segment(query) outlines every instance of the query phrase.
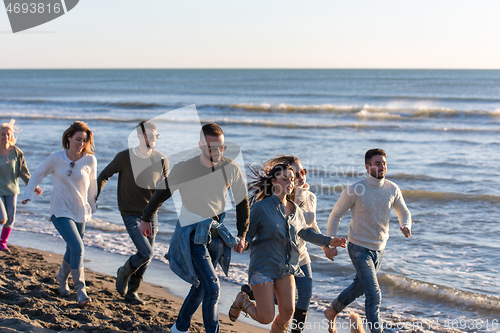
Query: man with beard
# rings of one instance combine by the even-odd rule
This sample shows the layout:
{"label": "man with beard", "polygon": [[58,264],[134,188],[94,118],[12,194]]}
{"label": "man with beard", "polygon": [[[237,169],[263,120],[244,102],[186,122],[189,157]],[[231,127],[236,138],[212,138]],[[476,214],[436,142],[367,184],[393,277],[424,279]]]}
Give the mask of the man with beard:
{"label": "man with beard", "polygon": [[[152,234],[150,221],[151,217],[166,200],[178,189],[182,202],[181,212],[172,238],[167,256],[172,271],[192,286],[181,308],[177,319],[171,329],[172,333],[181,332],[188,332],[193,314],[202,302],[203,321],[207,333],[219,333],[218,301],[220,292],[218,276],[215,269],[218,262],[227,275],[230,261],[231,247],[239,254],[247,245],[245,238],[249,224],[249,208],[246,184],[237,164],[222,154],[227,150],[222,129],[215,123],[204,124],[200,133],[199,148],[202,154],[174,165],[165,183],[166,189],[156,191],[144,210],[140,230],[147,238]],[[237,239],[233,237],[222,223],[225,216],[225,208],[226,196],[229,188],[231,188],[236,208]]]}
{"label": "man with beard", "polygon": [[[402,233],[407,238],[411,236],[411,216],[398,186],[385,178],[387,168],[386,155],[385,151],[381,149],[370,149],[365,155],[366,178],[345,188],[341,196],[335,205],[328,220],[327,235],[332,237],[336,236],[341,218],[350,208],[351,212],[351,220],[348,233],[348,252],[356,271],[356,275],[353,282],[332,302],[331,307],[327,308],[324,313],[330,324],[329,332],[335,332],[335,319],[339,313],[359,296],[365,295],[365,309],[368,326],[372,333],[384,332],[380,316],[381,293],[376,274],[380,268],[389,234],[389,224],[391,207],[393,207],[398,217]],[[332,260],[337,253],[336,248],[324,250],[327,257]]]}

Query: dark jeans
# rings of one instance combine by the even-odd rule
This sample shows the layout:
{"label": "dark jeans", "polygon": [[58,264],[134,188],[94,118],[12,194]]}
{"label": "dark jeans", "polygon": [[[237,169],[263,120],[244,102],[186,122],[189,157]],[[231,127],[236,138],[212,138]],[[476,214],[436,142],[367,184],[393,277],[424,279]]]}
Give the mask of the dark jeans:
{"label": "dark jeans", "polygon": [[367,322],[372,333],[379,333],[383,332],[382,322],[380,316],[381,293],[377,277],[377,273],[379,270],[383,259],[384,251],[375,251],[350,243],[348,243],[348,250],[350,257],[356,271],[356,276],[351,284],[332,302],[332,307],[338,314],[348,305],[360,296],[365,295],[365,310]]}
{"label": "dark jeans", "polygon": [[140,268],[135,273],[135,275],[142,278],[153,256],[155,238],[158,231],[157,220],[157,215],[154,215],[152,221],[151,221],[153,233],[151,238],[143,236],[139,229],[141,218],[140,216],[128,215],[122,217],[126,228],[131,238],[137,249],[137,253],[130,257],[130,262],[134,269]]}
{"label": "dark jeans", "polygon": [[191,255],[194,267],[200,283],[197,288],[192,286],[189,293],[183,303],[176,322],[176,327],[181,331],[186,331],[190,328],[191,318],[202,302],[202,312],[205,329],[207,333],[219,333],[219,323],[218,302],[220,294],[220,286],[218,276],[215,270],[217,263],[223,254],[224,248],[224,242],[218,237],[214,237],[208,246],[204,244],[194,244],[194,231],[190,238]]}

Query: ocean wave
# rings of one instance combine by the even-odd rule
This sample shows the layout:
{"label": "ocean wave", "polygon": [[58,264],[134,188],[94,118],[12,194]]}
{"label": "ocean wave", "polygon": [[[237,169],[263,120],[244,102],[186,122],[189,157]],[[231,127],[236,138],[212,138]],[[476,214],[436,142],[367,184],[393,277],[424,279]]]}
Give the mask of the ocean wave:
{"label": "ocean wave", "polygon": [[359,107],[353,106],[339,106],[330,104],[314,105],[295,105],[283,103],[277,104],[261,103],[263,104],[243,103],[237,103],[235,104],[207,104],[199,106],[199,108],[216,108],[221,109],[242,110],[250,112],[270,112],[293,113],[305,113],[324,112],[351,113],[359,111]]}
{"label": "ocean wave", "polygon": [[247,103],[236,103],[234,104],[207,104],[199,106],[199,108],[210,108],[234,110],[241,110],[249,112],[254,112],[295,113],[315,113],[350,114],[362,118],[389,118],[401,120],[403,119],[428,118],[476,117],[482,117],[495,118],[500,117],[500,108],[493,111],[481,110],[461,110],[446,108],[437,108],[418,106],[413,107],[383,106],[379,106],[366,104],[362,106],[354,105],[340,105],[328,104],[306,105],[298,105],[283,103],[275,104],[263,103],[259,104]]}
{"label": "ocean wave", "polygon": [[385,285],[387,287],[403,291],[426,300],[434,302],[438,301],[444,303],[453,305],[464,306],[476,309],[481,309],[490,311],[494,313],[500,311],[500,297],[472,292],[466,291],[416,280],[401,276],[389,274],[380,274],[378,278],[381,285]]}
{"label": "ocean wave", "polygon": [[[495,195],[481,194],[456,193],[448,192],[437,192],[421,190],[409,190],[401,189],[403,195],[406,201],[423,201],[430,200],[436,202],[449,202],[453,201],[476,202],[484,202],[496,204],[500,202],[500,197]],[[338,184],[333,185],[321,183],[313,183],[309,183],[311,191],[319,195],[340,195],[342,192],[348,185]],[[356,193],[363,193],[363,187],[356,187],[355,189]]]}
{"label": "ocean wave", "polygon": [[169,107],[166,105],[151,102],[129,101],[119,101],[115,102],[109,101],[87,101],[83,100],[77,101],[60,101],[56,100],[34,99],[22,99],[18,100],[10,99],[5,100],[0,100],[0,102],[8,103],[23,104],[39,104],[62,105],[87,105],[91,106],[112,107],[116,108],[137,109],[148,109],[164,107]]}
{"label": "ocean wave", "polygon": [[406,190],[402,189],[402,192],[405,199],[414,201],[421,200],[444,201],[458,201],[477,202],[479,201],[491,203],[500,203],[500,196],[481,194],[452,193],[450,192],[436,192],[420,190]]}
{"label": "ocean wave", "polygon": [[126,122],[139,122],[145,120],[144,118],[138,118],[136,114],[132,114],[130,118],[123,117],[118,119],[118,118],[110,116],[105,116],[101,115],[82,112],[81,114],[67,114],[69,113],[53,115],[37,113],[27,114],[24,112],[10,112],[2,115],[2,116],[6,118],[10,118],[35,120],[69,120],[73,121],[77,119],[84,121],[101,121],[121,123]]}
{"label": "ocean wave", "polygon": [[295,129],[299,128],[308,129],[319,129],[324,128],[328,129],[343,128],[380,129],[390,129],[399,128],[399,126],[394,126],[390,125],[384,126],[376,125],[378,126],[361,123],[335,124],[337,123],[314,123],[292,122],[284,122],[260,119],[234,119],[224,118],[222,119],[202,119],[202,121],[215,121],[221,125],[242,125],[262,127],[269,127],[284,128]]}
{"label": "ocean wave", "polygon": [[[379,119],[405,121],[418,119],[449,118],[500,118],[500,108],[491,111],[478,109],[476,110],[463,110],[439,107],[422,106],[420,103],[413,106],[400,103],[396,101],[384,106],[366,104],[362,105],[311,104],[313,105],[299,104],[279,103],[275,104],[265,103],[258,104],[248,103],[208,104],[203,104],[196,106],[200,109],[239,110],[246,112],[273,113],[323,113],[350,116],[361,119]],[[155,102],[141,101],[103,101],[81,100],[67,101],[44,99],[0,99],[0,103],[13,104],[41,104],[54,105],[102,107],[111,108],[139,110],[148,110],[162,108],[178,108],[183,106],[178,104],[164,104]]]}
{"label": "ocean wave", "polygon": [[449,181],[451,179],[440,179],[426,175],[416,174],[406,174],[402,173],[400,174],[396,174],[388,176],[387,177],[391,179],[406,180],[419,181],[428,182],[428,181],[432,182],[436,181],[443,180]]}

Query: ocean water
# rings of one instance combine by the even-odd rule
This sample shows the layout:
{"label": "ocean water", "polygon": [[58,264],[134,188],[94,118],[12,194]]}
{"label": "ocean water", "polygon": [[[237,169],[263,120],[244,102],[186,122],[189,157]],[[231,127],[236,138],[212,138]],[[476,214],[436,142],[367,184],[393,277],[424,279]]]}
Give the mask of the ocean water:
{"label": "ocean water", "polygon": [[[384,148],[389,156],[387,178],[399,184],[413,217],[412,237],[406,240],[400,231],[396,215],[392,213],[390,237],[379,277],[383,296],[381,314],[394,332],[500,332],[500,221],[499,217],[500,191],[500,71],[450,70],[8,70],[0,72],[0,121],[5,122],[13,117],[22,130],[18,135],[18,145],[25,153],[29,168],[33,171],[50,153],[61,149],[61,134],[73,120],[84,120],[94,130],[99,172],[109,163],[117,152],[128,147],[130,134],[139,120],[157,118],[160,136],[157,148],[169,157],[195,147],[200,122],[215,121],[222,126],[227,141],[239,145],[244,163],[256,165],[278,154],[289,153],[298,156],[308,171],[307,181],[318,197],[317,221],[324,233],[329,214],[344,187],[364,177],[364,152],[372,148]],[[99,210],[88,225],[85,240],[87,246],[98,250],[126,255],[134,252],[116,205],[116,176],[107,183],[98,201]],[[320,313],[351,281],[355,273],[346,251],[341,251],[334,262],[328,261],[319,248],[309,244],[314,278],[314,295],[311,313]],[[48,219],[51,182],[49,176],[40,184],[45,193],[26,206],[19,205],[16,229],[36,234],[59,236]],[[156,242],[155,260],[164,262],[177,217],[175,204],[170,199],[160,209],[160,233]],[[234,254],[228,282],[236,285],[246,283],[249,254]],[[339,236],[346,236],[350,217],[347,213],[340,225]],[[350,310],[364,313],[364,297],[352,304]],[[229,210],[226,225],[236,232],[234,210]],[[187,106],[182,112],[171,112]]]}

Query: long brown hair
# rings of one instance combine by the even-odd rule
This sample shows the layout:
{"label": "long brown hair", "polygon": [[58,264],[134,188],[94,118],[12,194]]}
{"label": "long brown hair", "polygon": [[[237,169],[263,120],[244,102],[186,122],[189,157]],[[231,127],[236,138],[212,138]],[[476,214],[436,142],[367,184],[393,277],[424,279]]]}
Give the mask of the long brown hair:
{"label": "long brown hair", "polygon": [[[248,183],[249,201],[251,205],[272,195],[274,191],[274,186],[272,183],[272,179],[276,179],[277,175],[287,170],[291,170],[294,174],[294,169],[290,165],[286,164],[275,164],[271,169],[266,172],[264,169],[260,169],[252,166],[248,166],[250,171],[249,178],[254,179]],[[294,202],[295,196],[295,187],[293,191],[290,195],[287,195],[287,200]]]}
{"label": "long brown hair", "polygon": [[279,155],[273,158],[268,160],[263,163],[263,168],[264,172],[267,172],[271,170],[274,166],[279,164],[292,165],[295,163],[297,164],[301,161],[296,157],[292,155],[288,154],[282,154],[284,155]]}
{"label": "long brown hair", "polygon": [[94,148],[95,150],[93,134],[86,123],[80,121],[76,121],[67,129],[66,129],[62,136],[62,144],[64,149],[69,149],[70,147],[69,138],[74,136],[78,132],[87,132],[87,140],[84,147],[83,152],[90,154],[94,154]]}

